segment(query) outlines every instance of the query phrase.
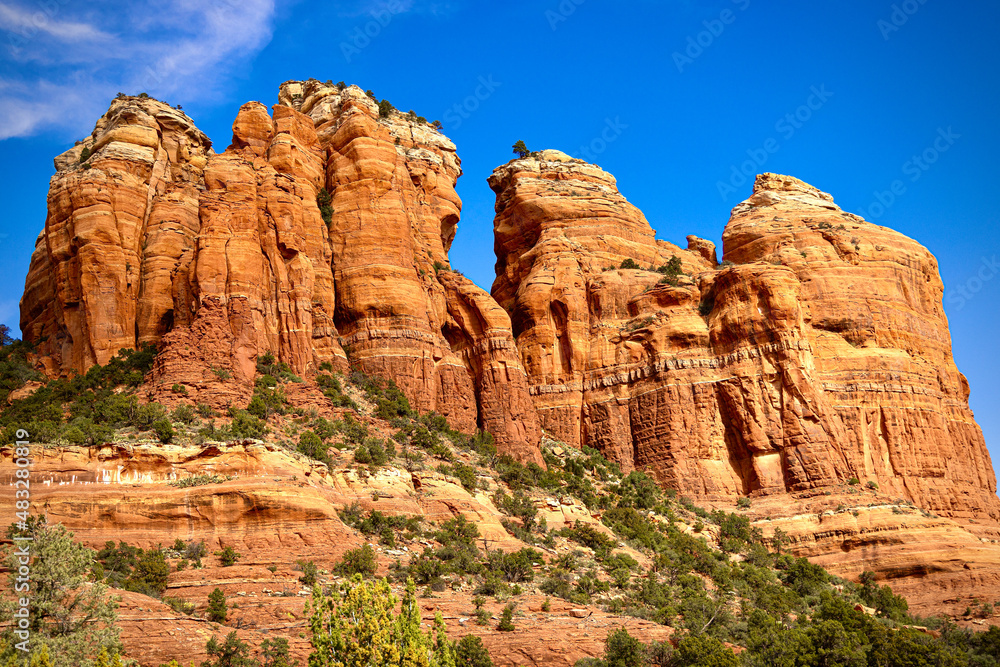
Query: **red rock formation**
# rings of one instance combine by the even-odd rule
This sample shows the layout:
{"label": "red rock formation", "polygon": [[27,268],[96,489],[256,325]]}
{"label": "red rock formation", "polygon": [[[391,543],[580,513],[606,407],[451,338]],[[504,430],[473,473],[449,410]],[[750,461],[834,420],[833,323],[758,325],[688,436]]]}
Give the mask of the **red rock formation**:
{"label": "red rock formation", "polygon": [[56,172],[50,187],[46,225],[35,248],[22,301],[21,327],[25,339],[37,342],[44,369],[52,375],[85,370],[95,363],[105,363],[122,348],[135,348],[138,341],[154,339],[172,327],[173,320],[164,314],[179,311],[175,319],[182,320],[188,316],[186,265],[197,229],[199,188],[211,143],[184,114],[150,98],[116,98],[89,138],[55,159]]}
{"label": "red rock formation", "polygon": [[[491,293],[511,315],[514,333],[543,426],[561,440],[573,444],[600,444],[631,468],[631,428],[618,397],[605,392],[600,403],[590,400],[592,373],[625,368],[641,353],[640,345],[627,343],[620,330],[627,322],[638,325],[646,302],[663,304],[688,295],[685,289],[654,287],[661,275],[645,269],[662,265],[676,255],[689,272],[709,268],[703,257],[654,238],[654,232],[641,214],[618,193],[613,177],[596,167],[556,151],[543,151],[538,156],[515,160],[496,170],[488,182],[497,195],[495,233],[498,274]],[[618,269],[625,260],[632,260],[642,269]]]}
{"label": "red rock formation", "polygon": [[[489,182],[497,194],[496,241],[498,261],[493,293],[509,313],[543,427],[569,442],[593,446],[629,469],[647,467],[666,487],[727,505],[741,495],[756,495],[753,513],[767,531],[780,526],[792,539],[791,549],[851,578],[871,569],[914,600],[914,608],[927,612],[962,604],[979,591],[1000,586],[1000,502],[987,450],[968,406],[968,386],[952,360],[941,282],[933,255],[914,241],[838,209],[831,197],[793,178],[766,174],[758,178],[752,197],[736,207],[723,236],[726,263],[716,268],[714,246],[689,236],[689,252],[660,250],[642,216],[615,191],[613,179],[595,167],[546,151],[498,168]],[[646,270],[610,270],[631,257],[643,268],[675,253],[691,275],[664,284]],[[859,487],[876,502],[858,504]],[[913,502],[923,513],[900,503]]]}
{"label": "red rock formation", "polygon": [[[345,344],[360,370],[395,379],[417,409],[444,414],[453,426],[468,433],[480,426],[494,433],[501,450],[540,464],[540,430],[505,312],[483,291],[448,268],[447,252],[455,235],[461,203],[453,187],[462,170],[452,142],[424,122],[396,111],[383,118],[376,103],[356,87],[342,89],[312,81],[284,83],[272,117],[260,102],[243,105],[233,126],[233,143],[223,154],[211,154],[209,141],[180,112],[149,98],[119,98],[95,129],[89,160],[79,166],[83,144],[57,158],[46,225],[33,256],[22,304],[23,337],[37,342],[42,365],[52,376],[84,371],[95,363],[104,363],[119,350],[150,342],[161,347],[148,387],[149,398],[173,403],[172,385],[185,385],[191,400],[219,407],[248,401],[259,355],[271,351],[297,373],[308,374],[325,362],[346,370]],[[331,212],[321,213],[317,199],[324,188],[332,197]]]}
{"label": "red rock formation", "polygon": [[377,104],[357,87],[343,89],[313,81],[283,83],[279,99],[311,117],[328,155],[326,174],[333,210],[330,225],[337,310],[335,320],[355,364],[366,372],[394,378],[417,409],[444,414],[452,425],[466,432],[480,426],[494,433],[502,449],[538,463],[539,424],[526,394],[526,377],[516,355],[508,317],[487,294],[459,274],[449,271],[447,253],[456,232],[461,203],[453,187],[462,170],[452,142],[428,125],[396,111],[381,118]]}
{"label": "red rock formation", "polygon": [[[947,325],[941,305],[942,287],[933,256],[912,240],[841,211],[829,196],[797,180],[768,174],[758,178],[753,197],[735,208],[724,235],[725,259],[738,265],[713,270],[714,247],[690,237],[691,253],[663,247],[639,213],[616,192],[613,179],[593,166],[547,150],[536,157],[513,161],[495,171],[489,183],[497,193],[496,244],[498,259],[494,296],[511,313],[515,334],[543,426],[568,442],[598,447],[628,468],[650,466],[662,483],[690,494],[717,499],[822,488],[855,477],[878,484],[885,492],[952,517],[986,517],[995,532],[1000,506],[988,453],[967,404],[968,387],[952,362]],[[663,263],[667,254],[676,254],[690,275],[670,284],[656,284],[657,274],[642,270],[609,270],[630,257],[641,267]]]}

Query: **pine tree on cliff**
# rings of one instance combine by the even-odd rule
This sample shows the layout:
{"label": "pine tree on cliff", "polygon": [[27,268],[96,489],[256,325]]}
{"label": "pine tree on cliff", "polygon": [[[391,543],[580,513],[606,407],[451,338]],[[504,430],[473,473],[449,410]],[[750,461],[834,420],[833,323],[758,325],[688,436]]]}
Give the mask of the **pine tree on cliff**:
{"label": "pine tree on cliff", "polygon": [[514,155],[515,153],[520,158],[524,158],[528,156],[530,152],[523,140],[518,140],[512,147]]}

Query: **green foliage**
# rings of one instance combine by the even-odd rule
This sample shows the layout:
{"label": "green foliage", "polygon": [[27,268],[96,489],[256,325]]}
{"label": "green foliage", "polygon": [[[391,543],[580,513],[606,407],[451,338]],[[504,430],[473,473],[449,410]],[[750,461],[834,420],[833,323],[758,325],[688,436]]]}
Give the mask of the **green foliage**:
{"label": "green foliage", "polygon": [[513,621],[513,616],[515,609],[515,605],[513,602],[506,604],[501,613],[501,617],[497,627],[499,631],[507,632],[515,630],[515,627]]}
{"label": "green foliage", "polygon": [[470,493],[474,493],[478,484],[476,470],[474,467],[460,463],[453,465],[443,465],[439,467],[440,472],[458,478],[463,488]]}
{"label": "green foliage", "polygon": [[637,639],[633,637],[623,627],[610,632],[606,638],[604,660],[607,667],[641,667],[647,664],[645,646]]}
{"label": "green foliage", "polygon": [[297,450],[303,454],[313,459],[327,464],[328,466],[332,464],[328,451],[328,446],[324,444],[322,439],[314,431],[308,430],[303,432],[300,436]]}
{"label": "green foliage", "polygon": [[634,260],[630,258],[626,258],[620,265],[619,269],[629,269],[636,270],[641,268],[638,263]]}
{"label": "green foliage", "polygon": [[734,653],[719,640],[706,635],[689,634],[679,640],[673,664],[677,667],[739,667],[739,661]]}
{"label": "green foliage", "polygon": [[901,622],[907,620],[908,604],[904,597],[895,595],[889,586],[880,586],[876,583],[874,572],[867,571],[862,573],[860,579],[861,587],[859,595],[866,605],[874,607],[879,615]]}
{"label": "green foliage", "polygon": [[457,643],[455,653],[455,663],[457,667],[493,667],[493,663],[489,653],[478,636],[470,634],[465,636]]}
{"label": "green foliage", "polygon": [[270,639],[265,639],[261,644],[262,658],[261,667],[291,667],[292,664],[289,658],[289,644],[287,639],[283,637],[275,637]]}
{"label": "green foliage", "polygon": [[346,551],[343,556],[341,561],[335,568],[336,572],[342,576],[349,576],[358,575],[370,577],[374,575],[377,570],[377,563],[374,551],[368,543],[359,548]]}
{"label": "green foliage", "polygon": [[334,407],[341,407],[353,409],[357,408],[355,403],[344,391],[339,375],[333,375],[325,373],[321,373],[316,376],[315,381],[323,390],[326,397],[330,399],[331,403]]}
{"label": "green foliage", "polygon": [[224,592],[220,588],[216,587],[208,598],[208,605],[206,613],[209,620],[215,622],[222,623],[227,620],[228,612],[227,604]]}
{"label": "green foliage", "polygon": [[524,158],[528,156],[530,152],[523,140],[519,140],[513,144],[512,149],[513,153],[519,157],[517,158]]}
{"label": "green foliage", "polygon": [[236,551],[231,545],[227,545],[220,551],[215,552],[215,555],[219,557],[222,567],[228,567],[233,566],[241,558],[241,554]]}
{"label": "green foliage", "polygon": [[[117,599],[107,595],[107,585],[100,581],[92,582],[90,577],[95,565],[94,551],[72,541],[73,535],[61,525],[48,525],[43,517],[30,516],[24,531],[12,526],[7,531],[8,541],[16,536],[31,539],[31,590],[28,599],[28,627],[33,663],[43,652],[49,656],[46,664],[56,667],[91,667],[102,651],[114,656],[121,651],[117,621]],[[15,552],[19,542],[3,549],[3,563],[9,574],[10,590],[15,590],[19,559]],[[0,633],[0,660],[5,661],[15,655],[12,649],[15,638],[9,624]],[[9,621],[19,607],[13,597],[5,595],[0,598],[0,615]]]}
{"label": "green foliage", "polygon": [[311,586],[317,582],[318,578],[318,569],[313,561],[307,561],[299,560],[297,563],[303,574],[299,579],[299,581],[306,585]]}
{"label": "green foliage", "polygon": [[386,464],[389,458],[384,442],[376,438],[365,438],[363,442],[356,449],[354,455],[355,461],[359,463],[367,464],[374,469]]}
{"label": "green foliage", "polygon": [[781,578],[784,583],[801,596],[817,595],[829,581],[829,576],[825,569],[810,562],[805,558],[799,558],[786,555],[779,557],[777,565],[782,571]]}
{"label": "green foliage", "polygon": [[204,661],[201,667],[259,667],[259,663],[250,656],[251,647],[239,639],[237,633],[234,629],[226,636],[222,644],[213,636],[206,644],[206,651],[212,659]]}
{"label": "green foliage", "polygon": [[169,568],[163,552],[158,549],[151,549],[144,552],[140,551],[130,576],[125,582],[125,589],[154,597],[160,597],[166,589],[169,572]]}
{"label": "green foliage", "polygon": [[[9,394],[29,381],[44,381],[43,377],[32,368],[27,358],[33,350],[30,344],[11,340],[7,328],[0,337],[6,342],[0,349],[0,405],[4,406],[0,414],[0,426],[5,444],[12,442],[19,427],[29,431],[34,441],[52,441],[60,437],[73,444],[94,445],[108,441],[114,428],[133,422],[140,410],[133,391],[142,381],[144,375],[151,368],[155,352],[153,348],[147,346],[138,351],[123,349],[104,366],[93,366],[86,374],[67,379],[51,380],[28,396],[8,402]],[[67,408],[70,415],[68,424],[64,427],[64,412]],[[152,418],[143,428],[150,428]]]}
{"label": "green foliage", "polygon": [[332,224],[332,218],[334,210],[332,206],[332,196],[324,186],[317,194],[316,200],[322,219],[328,227]]}
{"label": "green foliage", "polygon": [[311,599],[307,606],[313,651],[309,658],[309,667],[369,667],[375,665],[397,667],[451,667],[456,664],[455,645],[448,641],[441,616],[436,617],[433,629],[425,634],[420,627],[420,613],[416,600],[414,583],[409,580],[398,614],[394,613],[397,601],[385,580],[366,581],[356,576],[328,596],[318,587],[314,587]]}
{"label": "green foliage", "polygon": [[490,551],[486,564],[488,569],[501,577],[508,583],[519,583],[534,580],[533,564],[545,564],[541,552],[530,548],[523,548],[515,552],[506,553],[499,550]]}
{"label": "green foliage", "polygon": [[82,150],[80,155],[79,162],[81,164],[85,162],[90,158],[92,154],[92,150],[90,146],[85,146]]}
{"label": "green foliage", "polygon": [[190,424],[194,422],[196,418],[195,411],[190,405],[184,404],[180,404],[175,408],[171,414],[171,420],[185,424]]}
{"label": "green foliage", "polygon": [[256,439],[262,438],[266,431],[266,426],[265,422],[246,411],[247,410],[233,410],[233,417],[230,427],[233,436],[237,438]]}
{"label": "green foliage", "polygon": [[218,484],[228,480],[227,478],[212,474],[201,474],[178,479],[167,483],[170,485],[179,488],[187,488],[212,484]]}
{"label": "green foliage", "polygon": [[175,432],[169,419],[161,418],[153,422],[152,427],[153,430],[160,442],[165,444],[171,442],[175,436]]}
{"label": "green foliage", "polygon": [[384,99],[378,103],[379,117],[382,118],[388,118],[395,109],[395,108],[388,100]]}

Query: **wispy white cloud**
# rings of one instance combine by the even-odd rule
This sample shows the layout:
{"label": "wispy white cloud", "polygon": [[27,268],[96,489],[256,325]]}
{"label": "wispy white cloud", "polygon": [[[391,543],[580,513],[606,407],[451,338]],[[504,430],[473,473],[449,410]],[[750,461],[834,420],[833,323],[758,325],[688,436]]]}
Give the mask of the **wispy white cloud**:
{"label": "wispy white cloud", "polygon": [[61,40],[73,42],[105,39],[110,36],[86,22],[60,21],[51,16],[51,11],[38,10],[34,11],[18,7],[4,2],[0,2],[0,23],[6,31],[28,35],[34,32],[42,32]]}
{"label": "wispy white cloud", "polygon": [[234,69],[240,68],[270,42],[275,18],[275,0],[147,0],[125,3],[89,3],[83,15],[66,0],[52,0],[36,5],[0,3],[0,29],[7,48],[0,52],[0,63],[7,63],[8,76],[0,82],[0,113],[7,121],[0,126],[0,140],[16,136],[25,136],[55,127],[81,134],[91,130],[93,119],[105,110],[109,99],[119,92],[146,92],[161,99],[186,103],[218,97]]}

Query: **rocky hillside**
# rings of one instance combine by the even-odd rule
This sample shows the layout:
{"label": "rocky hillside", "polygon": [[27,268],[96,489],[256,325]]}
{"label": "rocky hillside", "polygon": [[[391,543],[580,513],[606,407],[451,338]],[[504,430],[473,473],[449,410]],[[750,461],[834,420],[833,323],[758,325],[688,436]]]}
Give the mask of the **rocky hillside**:
{"label": "rocky hillside", "polygon": [[[613,175],[556,151],[541,151],[498,167],[488,181],[497,196],[495,227],[497,277],[490,295],[450,268],[448,256],[462,206],[453,186],[462,172],[455,146],[433,125],[353,86],[313,81],[282,83],[277,105],[244,104],[234,122],[232,144],[220,154],[185,114],[149,97],[119,97],[85,140],[56,159],[46,221],[33,256],[21,306],[23,339],[35,346],[30,359],[49,377],[67,377],[110,362],[119,350],[153,346],[158,352],[136,395],[143,401],[227,413],[259,399],[269,420],[268,395],[261,398],[262,360],[304,380],[284,389],[322,411],[338,407],[329,372],[354,370],[394,381],[418,413],[436,412],[459,433],[490,432],[500,453],[543,466],[542,429],[570,447],[591,447],[627,472],[645,469],[662,487],[730,509],[747,498],[765,536],[780,526],[795,550],[850,578],[870,569],[908,595],[923,610],[959,612],[984,588],[1000,588],[1000,502],[985,442],[968,406],[969,387],[953,362],[936,261],[919,243],[839,209],[831,196],[792,177],[764,174],[724,227],[722,264],[711,242],[689,236],[686,249],[658,239],[643,215],[620,194]],[[238,513],[233,530],[256,520]],[[65,439],[62,426],[49,430],[55,443]]]}
{"label": "rocky hillside", "polygon": [[[304,664],[310,652],[307,602],[314,588],[340,585],[355,573],[388,578],[400,596],[409,577],[419,586],[418,606],[426,629],[440,613],[451,639],[478,635],[495,665],[568,666],[603,655],[608,635],[623,628],[636,640],[682,654],[687,641],[731,656],[731,646],[772,665],[776,645],[796,646],[802,661],[810,649],[789,635],[780,643],[771,632],[804,633],[811,642],[836,641],[842,649],[878,656],[887,641],[900,656],[953,656],[950,665],[990,650],[989,645],[944,619],[910,617],[921,609],[868,580],[857,586],[787,553],[790,540],[768,516],[769,505],[708,511],[674,492],[664,492],[642,472],[626,473],[591,449],[580,450],[545,436],[541,445],[546,469],[498,455],[486,435],[464,436],[436,414],[419,415],[384,384],[355,371],[349,377],[322,373],[339,381],[325,397],[289,375],[274,386],[278,400],[267,420],[269,432],[248,439],[245,412],[219,416],[202,404],[196,413],[182,406],[150,423],[145,409],[121,410],[117,427],[97,444],[35,446],[32,469],[32,513],[70,528],[76,539],[96,550],[95,576],[121,597],[117,614],[125,656],[146,667],[205,660],[207,641],[233,633],[258,656],[265,641],[287,638],[290,656]],[[923,534],[961,542],[962,528],[946,518],[929,518],[908,503],[885,505],[872,490],[842,490],[828,502],[850,498],[851,508],[798,519],[850,528],[852,520],[872,526],[897,513]],[[88,406],[98,422],[135,395],[116,382],[115,363],[76,381],[65,405],[74,414]],[[956,618],[963,627],[980,630],[1000,620],[985,586]],[[0,447],[0,502],[14,503],[14,447]],[[500,625],[507,607],[513,611],[510,628]],[[34,395],[60,389],[58,380]],[[11,411],[30,398],[13,399]],[[222,613],[212,598],[226,602]]]}

